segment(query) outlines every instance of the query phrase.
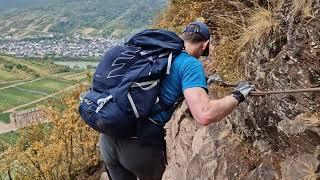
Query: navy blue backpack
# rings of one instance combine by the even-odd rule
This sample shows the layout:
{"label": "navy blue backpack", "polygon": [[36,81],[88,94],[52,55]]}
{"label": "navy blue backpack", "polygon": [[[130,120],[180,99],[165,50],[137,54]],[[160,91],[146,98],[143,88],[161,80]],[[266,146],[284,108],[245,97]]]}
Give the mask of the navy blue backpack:
{"label": "navy blue backpack", "polygon": [[[149,117],[153,108],[154,104],[162,102],[159,98],[161,80],[165,77],[165,75],[170,73],[171,64],[175,57],[180,53],[184,46],[183,40],[173,32],[162,30],[145,30],[131,37],[123,46],[117,46],[107,51],[104,57],[98,66],[94,75],[92,87],[83,97],[79,107],[79,112],[81,116],[88,125],[97,131],[113,136],[126,137],[135,136],[138,122]],[[163,110],[173,106],[160,104]]]}

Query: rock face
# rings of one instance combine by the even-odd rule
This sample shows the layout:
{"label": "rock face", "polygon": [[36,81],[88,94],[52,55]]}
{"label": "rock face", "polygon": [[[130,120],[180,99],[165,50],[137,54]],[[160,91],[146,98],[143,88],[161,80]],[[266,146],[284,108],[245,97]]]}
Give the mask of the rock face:
{"label": "rock face", "polygon": [[[240,106],[229,116],[220,122],[204,127],[196,123],[187,111],[187,107],[184,103],[176,112],[167,126],[167,144],[169,163],[163,179],[168,180],[186,180],[257,179],[271,180],[276,179],[296,180],[307,179],[313,180],[320,179],[320,92],[313,93],[285,94],[260,97],[252,97]],[[247,46],[247,50],[242,57],[245,68],[246,79],[254,83],[258,90],[276,90],[293,89],[320,86],[320,1],[315,0],[295,1],[285,0],[277,10],[273,11],[273,17],[279,25],[278,32],[273,32],[266,38],[261,41],[257,41]],[[306,12],[307,5],[311,13]]]}

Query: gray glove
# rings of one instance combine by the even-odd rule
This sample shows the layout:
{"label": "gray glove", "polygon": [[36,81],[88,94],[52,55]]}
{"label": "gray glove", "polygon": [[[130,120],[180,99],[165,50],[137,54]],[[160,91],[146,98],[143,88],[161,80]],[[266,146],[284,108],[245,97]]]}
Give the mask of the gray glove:
{"label": "gray glove", "polygon": [[248,81],[243,81],[239,83],[237,87],[236,87],[232,93],[232,95],[236,100],[237,98],[237,100],[239,104],[244,101],[245,101],[246,97],[249,95],[250,91],[255,90],[254,85],[250,85]]}

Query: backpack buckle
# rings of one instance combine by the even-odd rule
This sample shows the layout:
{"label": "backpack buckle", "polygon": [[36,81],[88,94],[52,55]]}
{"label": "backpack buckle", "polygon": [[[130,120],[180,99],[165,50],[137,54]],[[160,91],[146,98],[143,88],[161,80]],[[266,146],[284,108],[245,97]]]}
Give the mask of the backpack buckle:
{"label": "backpack buckle", "polygon": [[112,95],[107,96],[106,98],[98,99],[97,101],[98,107],[97,107],[95,112],[97,113],[103,108],[106,103],[112,99]]}

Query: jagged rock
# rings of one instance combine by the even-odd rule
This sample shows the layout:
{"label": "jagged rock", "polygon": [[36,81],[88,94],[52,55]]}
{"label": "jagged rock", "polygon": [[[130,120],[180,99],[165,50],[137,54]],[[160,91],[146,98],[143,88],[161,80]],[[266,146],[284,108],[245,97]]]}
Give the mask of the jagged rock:
{"label": "jagged rock", "polygon": [[[202,127],[198,124],[190,117],[188,113],[183,112],[182,109],[186,109],[186,105],[184,104],[181,109],[177,110],[174,116],[174,120],[169,123],[170,128],[167,133],[167,141],[169,152],[169,164],[173,163],[172,168],[168,168],[165,174],[163,179],[178,179],[176,180],[188,179],[192,180],[199,179],[212,179],[215,177],[219,177],[221,178],[226,176],[226,163],[218,160],[219,153],[224,153],[216,147],[215,138],[213,138],[212,138],[208,127]],[[220,131],[223,132],[218,136],[216,138],[224,138],[229,131],[224,132]]]}
{"label": "jagged rock", "polygon": [[319,171],[317,174],[316,172],[320,165],[319,161],[316,156],[308,154],[298,154],[298,155],[287,157],[286,160],[281,163],[282,178],[285,180],[289,180],[314,179],[319,178]]}
{"label": "jagged rock", "polygon": [[267,162],[263,162],[255,169],[248,175],[247,180],[258,180],[256,179],[263,180],[274,180],[279,179],[279,174],[278,176],[277,172],[273,166],[270,162],[266,161]]}

